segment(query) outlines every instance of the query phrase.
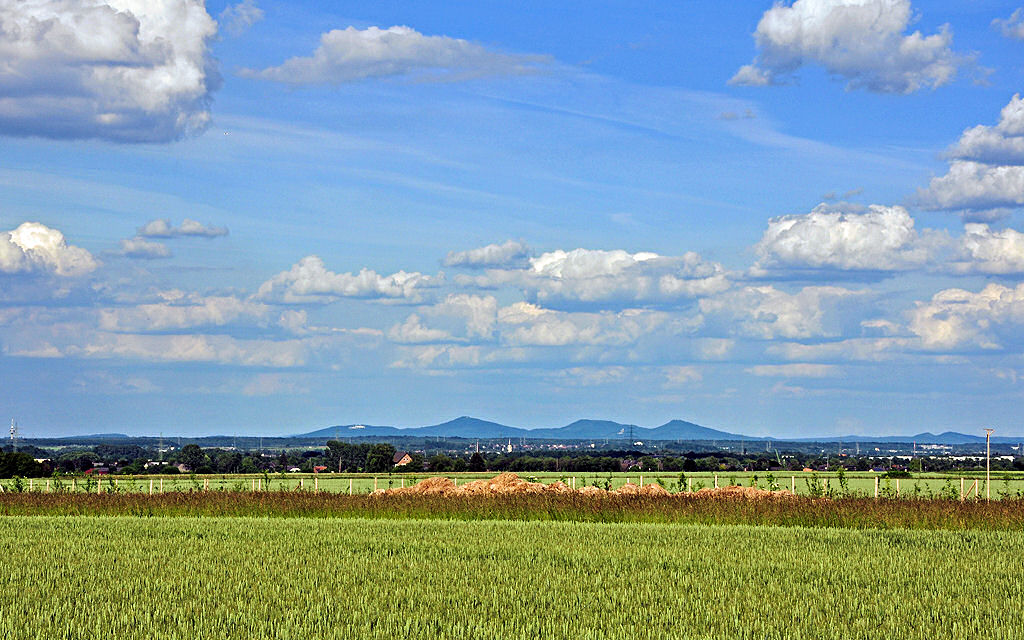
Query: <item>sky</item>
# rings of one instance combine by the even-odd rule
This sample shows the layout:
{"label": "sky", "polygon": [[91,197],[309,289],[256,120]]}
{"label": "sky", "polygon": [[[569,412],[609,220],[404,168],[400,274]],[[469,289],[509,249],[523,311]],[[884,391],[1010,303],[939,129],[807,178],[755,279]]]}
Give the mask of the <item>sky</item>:
{"label": "sky", "polygon": [[996,430],[996,435],[1024,436],[1024,4],[992,1],[826,0],[658,3],[606,2],[371,2],[144,0],[0,0],[0,404],[27,437],[113,432],[136,434],[289,434],[340,424],[420,426],[468,415],[526,428],[560,426],[583,417],[655,426],[676,418],[734,432],[779,437]]}

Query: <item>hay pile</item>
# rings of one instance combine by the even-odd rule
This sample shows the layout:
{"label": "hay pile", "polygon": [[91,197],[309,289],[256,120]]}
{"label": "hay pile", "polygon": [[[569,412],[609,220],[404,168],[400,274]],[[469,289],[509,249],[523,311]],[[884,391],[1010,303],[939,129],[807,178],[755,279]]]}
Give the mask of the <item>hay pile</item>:
{"label": "hay pile", "polygon": [[671,493],[656,483],[653,483],[641,486],[628,482],[620,488],[609,492],[618,495],[631,495],[654,496],[667,496],[672,495]]}
{"label": "hay pile", "polygon": [[693,493],[673,494],[655,482],[642,486],[629,482],[617,489],[609,491],[593,486],[584,486],[576,491],[561,481],[546,484],[524,480],[514,473],[505,472],[493,478],[472,481],[461,485],[446,477],[430,477],[410,487],[377,490],[371,495],[378,496],[401,495],[443,495],[447,496],[476,495],[552,494],[607,495],[657,497],[684,496],[710,498],[731,498],[753,500],[793,498],[794,494],[787,491],[769,491],[751,487],[731,486],[714,489],[705,488]]}
{"label": "hay pile", "polygon": [[399,495],[500,495],[519,494],[564,493],[572,491],[565,483],[557,482],[547,485],[537,482],[530,482],[520,479],[515,473],[503,473],[493,478],[473,481],[458,486],[450,479],[442,477],[434,477],[428,478],[412,486],[404,488],[379,489],[371,494],[376,496]]}
{"label": "hay pile", "polygon": [[714,498],[728,498],[752,500],[779,499],[793,498],[797,496],[788,490],[772,491],[752,487],[734,486],[727,486],[718,488],[704,488],[699,490],[692,495],[699,497]]}

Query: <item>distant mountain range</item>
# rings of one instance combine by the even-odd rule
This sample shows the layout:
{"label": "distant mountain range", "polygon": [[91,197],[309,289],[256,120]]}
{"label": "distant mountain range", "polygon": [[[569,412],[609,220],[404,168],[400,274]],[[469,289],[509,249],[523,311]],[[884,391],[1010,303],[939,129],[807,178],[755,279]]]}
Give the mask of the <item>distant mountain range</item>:
{"label": "distant mountain range", "polygon": [[[339,425],[293,436],[304,438],[406,437],[449,437],[491,439],[507,438],[518,439],[574,440],[629,439],[636,441],[655,440],[676,440],[699,441],[730,440],[762,441],[773,440],[796,442],[841,442],[906,443],[953,445],[984,443],[985,437],[948,431],[937,435],[927,432],[909,436],[856,436],[797,438],[779,438],[738,434],[706,427],[682,420],[673,420],[656,427],[644,427],[604,420],[582,419],[562,427],[528,429],[510,426],[467,416],[463,416],[444,423],[421,427],[399,428],[391,426],[356,425]],[[993,437],[991,442],[1018,443],[1018,437]]]}

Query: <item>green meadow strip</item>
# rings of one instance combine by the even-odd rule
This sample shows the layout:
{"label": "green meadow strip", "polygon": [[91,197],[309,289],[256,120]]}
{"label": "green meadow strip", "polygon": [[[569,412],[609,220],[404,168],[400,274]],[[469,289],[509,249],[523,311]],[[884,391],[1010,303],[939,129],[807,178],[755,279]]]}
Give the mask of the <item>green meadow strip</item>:
{"label": "green meadow strip", "polygon": [[41,493],[0,494],[0,515],[131,516],[230,516],[347,518],[554,521],[612,523],[618,522],[764,525],[864,529],[975,529],[1024,531],[1024,500],[962,501],[940,499],[900,500],[864,498],[822,499],[801,498],[768,499],[710,498],[685,494],[668,497],[569,494],[457,496],[416,495],[388,496],[344,495],[298,491],[268,492],[190,491],[149,495],[125,493],[84,494],[80,493],[45,494]]}

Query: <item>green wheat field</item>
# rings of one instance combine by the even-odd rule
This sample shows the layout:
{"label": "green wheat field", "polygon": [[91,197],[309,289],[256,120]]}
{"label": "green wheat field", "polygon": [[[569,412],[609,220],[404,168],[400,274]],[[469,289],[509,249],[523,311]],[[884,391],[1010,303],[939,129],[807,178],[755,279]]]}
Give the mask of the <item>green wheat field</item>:
{"label": "green wheat field", "polygon": [[58,516],[0,516],[0,638],[46,638],[434,638],[1022,638],[1024,532],[1020,530],[893,530],[764,526],[481,520],[322,518]]}

